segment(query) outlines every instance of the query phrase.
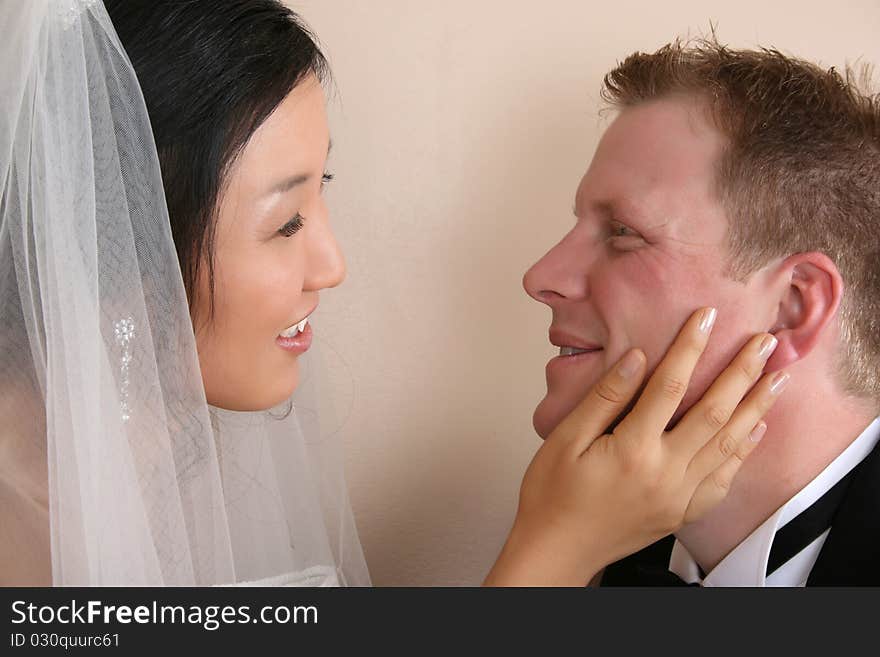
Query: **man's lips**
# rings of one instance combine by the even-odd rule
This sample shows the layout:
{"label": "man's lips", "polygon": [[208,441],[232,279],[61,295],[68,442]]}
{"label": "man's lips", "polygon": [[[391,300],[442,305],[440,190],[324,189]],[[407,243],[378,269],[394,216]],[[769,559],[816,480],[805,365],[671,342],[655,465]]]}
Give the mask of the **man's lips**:
{"label": "man's lips", "polygon": [[602,346],[584,339],[564,330],[551,328],[549,332],[549,339],[552,344],[558,347],[568,347],[591,352],[601,350]]}

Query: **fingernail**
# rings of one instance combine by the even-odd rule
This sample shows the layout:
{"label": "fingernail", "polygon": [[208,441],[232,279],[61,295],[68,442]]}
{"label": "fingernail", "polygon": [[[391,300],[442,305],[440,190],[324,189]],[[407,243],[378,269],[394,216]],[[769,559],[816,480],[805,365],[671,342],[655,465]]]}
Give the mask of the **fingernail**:
{"label": "fingernail", "polygon": [[618,367],[618,374],[624,379],[629,379],[638,371],[641,366],[641,359],[640,354],[636,351],[630,351],[624,358]]}
{"label": "fingernail", "polygon": [[770,388],[770,392],[773,394],[779,394],[786,386],[791,376],[786,372],[777,373],[772,382]]}
{"label": "fingernail", "polygon": [[772,355],[778,344],[778,339],[771,335],[767,335],[764,339],[761,344],[759,355],[765,362]]}
{"label": "fingernail", "polygon": [[714,325],[717,315],[717,310],[714,308],[709,308],[704,311],[699,327],[699,330],[704,333],[709,333]]}
{"label": "fingernail", "polygon": [[749,440],[754,443],[758,442],[762,439],[765,434],[767,429],[767,425],[765,422],[761,421],[752,431],[749,436]]}

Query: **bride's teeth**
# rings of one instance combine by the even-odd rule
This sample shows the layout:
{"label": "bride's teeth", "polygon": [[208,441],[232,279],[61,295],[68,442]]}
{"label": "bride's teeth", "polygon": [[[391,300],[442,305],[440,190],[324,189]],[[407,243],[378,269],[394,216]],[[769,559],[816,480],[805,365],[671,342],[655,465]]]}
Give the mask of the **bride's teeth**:
{"label": "bride's teeth", "polygon": [[590,350],[576,348],[572,347],[560,347],[559,356],[569,356],[587,352]]}
{"label": "bride's teeth", "polygon": [[304,331],[305,328],[308,324],[308,316],[296,324],[290,327],[281,333],[281,337],[286,338],[291,338]]}

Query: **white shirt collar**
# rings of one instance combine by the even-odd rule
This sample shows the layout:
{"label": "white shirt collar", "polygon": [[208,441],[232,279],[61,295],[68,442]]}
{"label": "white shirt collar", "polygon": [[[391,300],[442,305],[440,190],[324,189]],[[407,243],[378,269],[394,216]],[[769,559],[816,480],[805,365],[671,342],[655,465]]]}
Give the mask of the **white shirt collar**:
{"label": "white shirt collar", "polygon": [[878,417],[833,461],[816,477],[757,528],[728,554],[712,571],[702,578],[697,564],[682,544],[676,539],[670,559],[669,569],[688,583],[700,583],[704,586],[741,586],[754,587],[777,586],[803,586],[818,556],[827,535],[828,530],[793,558],[766,578],[765,574],[771,548],[776,531],[808,508],[862,461],[880,441],[880,417]]}

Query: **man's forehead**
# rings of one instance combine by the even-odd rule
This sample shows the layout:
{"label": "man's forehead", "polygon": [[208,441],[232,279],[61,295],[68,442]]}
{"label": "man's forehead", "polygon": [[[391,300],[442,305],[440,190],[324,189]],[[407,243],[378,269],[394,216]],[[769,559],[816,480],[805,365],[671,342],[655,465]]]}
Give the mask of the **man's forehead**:
{"label": "man's forehead", "polygon": [[636,216],[646,215],[658,203],[674,204],[683,200],[719,201],[715,184],[718,161],[723,151],[724,137],[702,115],[702,111],[696,104],[685,99],[665,99],[623,110],[603,135],[588,169],[577,190],[575,200],[576,208],[583,212],[608,208]]}
{"label": "man's forehead", "polygon": [[684,93],[674,93],[646,100],[619,109],[606,130],[622,119],[639,123],[649,128],[658,128],[661,132],[673,128],[685,128],[696,138],[712,137],[720,133],[714,121],[710,103],[702,96]]}
{"label": "man's forehead", "polygon": [[691,165],[702,169],[714,167],[723,149],[725,139],[718,129],[709,123],[700,107],[684,99],[669,98],[650,102],[624,110],[607,129],[600,140],[594,159],[606,158],[619,160],[639,172],[650,172],[654,175],[676,171],[684,165]]}

